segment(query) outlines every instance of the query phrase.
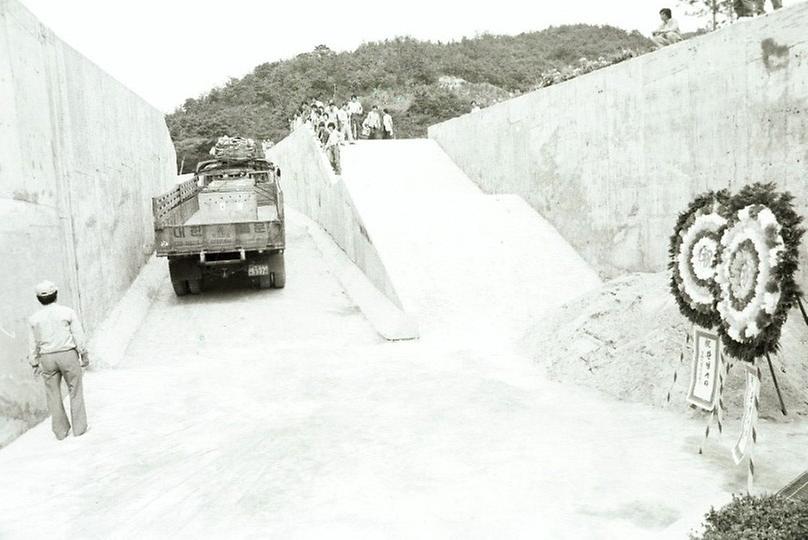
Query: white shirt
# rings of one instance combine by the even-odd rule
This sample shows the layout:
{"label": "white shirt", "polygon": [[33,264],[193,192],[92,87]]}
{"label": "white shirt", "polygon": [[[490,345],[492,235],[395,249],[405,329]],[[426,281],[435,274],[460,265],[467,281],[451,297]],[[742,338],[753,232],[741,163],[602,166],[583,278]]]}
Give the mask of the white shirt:
{"label": "white shirt", "polygon": [[671,18],[664,22],[663,22],[657,30],[658,33],[666,33],[673,32],[678,34],[680,31],[678,23],[675,19]]}
{"label": "white shirt", "polygon": [[338,146],[341,141],[341,137],[339,132],[335,128],[335,130],[329,133],[329,136],[324,147],[327,148],[334,146]]}
{"label": "white shirt", "polygon": [[385,131],[392,134],[393,132],[393,123],[392,116],[389,114],[384,114],[383,119],[383,124]]}
{"label": "white shirt", "polygon": [[348,105],[348,110],[350,114],[355,115],[359,115],[363,114],[363,108],[361,102],[357,101],[350,101]]}
{"label": "white shirt", "polygon": [[365,122],[367,126],[372,128],[379,129],[381,126],[381,119],[380,114],[376,111],[371,110],[368,114]]}
{"label": "white shirt", "polygon": [[80,322],[74,310],[68,307],[54,303],[45,306],[29,318],[29,360],[33,366],[39,363],[38,359],[40,355],[50,353],[67,351],[75,348],[80,354],[86,353],[86,345],[85,336]]}

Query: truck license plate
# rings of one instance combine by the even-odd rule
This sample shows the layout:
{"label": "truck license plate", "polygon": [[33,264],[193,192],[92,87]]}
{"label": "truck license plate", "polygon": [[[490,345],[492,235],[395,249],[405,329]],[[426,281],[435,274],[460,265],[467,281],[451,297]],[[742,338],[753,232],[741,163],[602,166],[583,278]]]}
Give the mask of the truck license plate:
{"label": "truck license plate", "polygon": [[264,276],[269,275],[269,269],[268,265],[249,265],[248,270],[248,277],[259,276]]}

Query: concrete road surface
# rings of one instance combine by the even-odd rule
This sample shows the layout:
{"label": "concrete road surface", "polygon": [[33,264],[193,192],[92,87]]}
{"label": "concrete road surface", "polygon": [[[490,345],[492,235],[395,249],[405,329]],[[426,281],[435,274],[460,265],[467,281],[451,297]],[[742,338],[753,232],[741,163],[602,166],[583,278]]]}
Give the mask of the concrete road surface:
{"label": "concrete road surface", "polygon": [[[288,280],[286,289],[265,291],[220,286],[197,297],[175,298],[167,279],[120,366],[89,373],[85,385],[91,430],[84,436],[56,442],[45,422],[0,452],[0,538],[613,538],[682,538],[712,504],[719,504],[745,485],[743,471],[730,466],[729,438],[709,446],[706,456],[695,455],[703,424],[666,411],[616,402],[600,394],[547,382],[533,363],[514,349],[504,335],[478,335],[461,340],[390,343],[382,341],[342,291],[301,223],[289,225]],[[793,449],[806,448],[806,437],[762,426],[758,476],[761,487],[774,488],[799,472]]]}

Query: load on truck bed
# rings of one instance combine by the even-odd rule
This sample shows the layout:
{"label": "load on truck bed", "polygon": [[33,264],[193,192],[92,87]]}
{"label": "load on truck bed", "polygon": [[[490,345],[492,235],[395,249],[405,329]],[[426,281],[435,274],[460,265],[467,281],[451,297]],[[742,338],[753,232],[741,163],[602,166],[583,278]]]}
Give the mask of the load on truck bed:
{"label": "load on truck bed", "polygon": [[193,178],[178,185],[166,194],[153,198],[153,208],[156,254],[168,258],[170,276],[175,293],[179,296],[200,293],[205,279],[216,276],[223,278],[237,274],[246,274],[258,288],[282,288],[285,284],[285,267],[284,262],[285,234],[283,204],[283,194],[279,184],[280,170],[265,159],[253,159],[234,161],[216,159],[199,163]]}

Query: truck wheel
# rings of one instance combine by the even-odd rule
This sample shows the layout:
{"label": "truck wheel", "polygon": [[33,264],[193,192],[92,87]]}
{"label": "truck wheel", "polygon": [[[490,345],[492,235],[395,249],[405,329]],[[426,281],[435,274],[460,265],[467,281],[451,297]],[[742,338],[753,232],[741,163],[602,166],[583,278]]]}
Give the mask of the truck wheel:
{"label": "truck wheel", "polygon": [[185,296],[189,291],[188,282],[185,280],[178,280],[176,281],[172,280],[172,285],[176,296]]}
{"label": "truck wheel", "polygon": [[257,278],[257,285],[259,289],[267,289],[271,288],[271,280],[270,276],[261,276]]}
{"label": "truck wheel", "polygon": [[281,270],[281,271],[273,273],[273,284],[274,288],[284,288],[285,284],[285,270]]}
{"label": "truck wheel", "polygon": [[200,294],[202,287],[201,279],[192,279],[187,281],[188,289],[191,294],[194,295]]}
{"label": "truck wheel", "polygon": [[271,262],[271,270],[273,285],[274,288],[284,288],[285,284],[285,263],[283,253],[273,255]]}

